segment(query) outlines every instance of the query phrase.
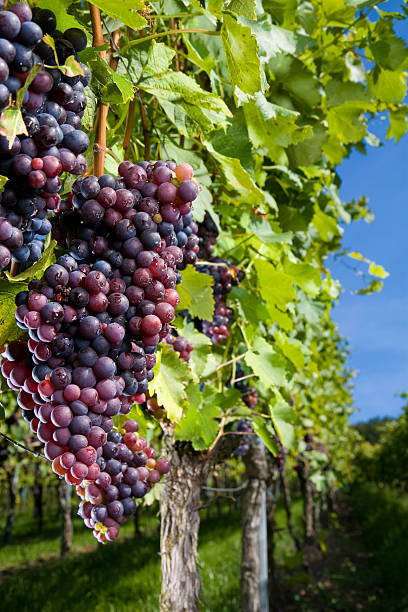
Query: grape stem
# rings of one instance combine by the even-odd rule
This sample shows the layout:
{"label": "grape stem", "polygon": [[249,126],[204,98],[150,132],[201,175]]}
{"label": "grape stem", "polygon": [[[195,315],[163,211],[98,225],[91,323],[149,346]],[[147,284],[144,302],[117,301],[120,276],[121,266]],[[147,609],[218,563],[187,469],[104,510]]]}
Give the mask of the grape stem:
{"label": "grape stem", "polygon": [[47,460],[45,461],[49,461],[46,456],[41,453],[38,453],[32,450],[28,447],[17,441],[11,438],[2,432],[0,432],[0,436],[6,440],[9,443],[28,452],[38,458],[41,458]]}
{"label": "grape stem", "polygon": [[249,375],[244,376],[231,380],[231,386],[236,383],[247,379],[252,377],[256,375],[253,374],[249,374]]}
{"label": "grape stem", "polygon": [[220,35],[220,31],[200,29],[194,28],[186,28],[184,29],[174,29],[168,30],[164,32],[157,33],[144,37],[131,41],[123,47],[122,52],[126,52],[130,48],[148,41],[169,35],[175,34],[190,33],[199,33],[209,35]]}
{"label": "grape stem", "polygon": [[246,352],[234,358],[219,365],[216,369],[218,370],[237,361],[242,358],[246,355]]}

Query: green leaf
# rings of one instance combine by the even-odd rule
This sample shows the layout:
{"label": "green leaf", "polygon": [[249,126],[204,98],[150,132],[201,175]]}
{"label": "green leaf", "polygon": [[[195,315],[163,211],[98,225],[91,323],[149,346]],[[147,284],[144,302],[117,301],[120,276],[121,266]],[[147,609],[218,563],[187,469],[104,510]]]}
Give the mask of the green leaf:
{"label": "green leaf", "polygon": [[278,386],[284,386],[288,380],[288,375],[293,375],[293,368],[286,359],[275,351],[271,345],[266,342],[263,338],[259,337],[256,341],[253,348],[246,353],[244,358],[247,365],[252,368],[255,375],[258,376],[263,385],[267,388]]}
{"label": "green leaf", "polygon": [[247,325],[250,324],[258,331],[259,322],[267,320],[269,318],[269,314],[262,301],[258,299],[255,293],[241,286],[233,287],[229,295],[231,299],[235,300],[235,307],[237,310],[238,315]]}
{"label": "green leaf", "polygon": [[368,74],[368,84],[370,92],[376,96],[382,102],[397,104],[403,101],[406,93],[407,84],[405,71],[400,72],[386,69],[377,66]]}
{"label": "green leaf", "polygon": [[240,23],[249,27],[256,38],[259,50],[258,54],[261,58],[263,62],[267,62],[272,58],[286,54],[294,56],[298,55],[304,51],[306,47],[311,47],[316,46],[315,41],[309,37],[289,30],[272,23],[270,15],[263,14],[257,22],[249,22],[245,17],[238,19]]}
{"label": "green leaf", "polygon": [[213,277],[204,273],[197,271],[192,265],[188,265],[186,269],[182,272],[183,281],[178,287],[178,292],[180,296],[180,308],[184,309],[188,309],[192,317],[197,317],[203,320],[211,320],[214,312],[214,303],[212,291],[213,281]]}
{"label": "green leaf", "polygon": [[322,5],[322,10],[325,21],[325,25],[343,27],[347,24],[351,24],[353,21],[356,9],[353,7],[348,7],[346,2],[343,0],[326,0]]}
{"label": "green leaf", "polygon": [[355,7],[356,9],[360,9],[368,7],[373,7],[378,4],[378,0],[345,0],[345,4],[349,6]]}
{"label": "green leaf", "polygon": [[237,109],[226,131],[222,130],[217,130],[211,137],[211,143],[216,151],[224,156],[238,158],[241,164],[246,171],[252,174],[254,164],[252,146],[248,134],[245,117],[244,113],[242,109]]}
{"label": "green leaf", "polygon": [[207,149],[218,162],[228,184],[232,190],[238,194],[238,201],[245,201],[252,204],[262,204],[265,199],[263,192],[258,188],[249,174],[242,166],[239,160],[235,158],[225,156],[217,152],[209,141],[204,142]]}
{"label": "green leaf", "polygon": [[193,78],[181,72],[175,72],[169,71],[157,77],[151,77],[143,81],[140,85],[141,89],[166,100],[179,103],[185,103],[217,114],[218,113],[226,117],[233,117],[223,100],[218,96],[202,89]]}
{"label": "green leaf", "polygon": [[257,259],[255,262],[255,267],[257,272],[261,294],[265,301],[285,309],[289,303],[295,300],[296,295],[292,280],[288,275],[281,271],[274,268],[272,264],[263,260]]}
{"label": "green leaf", "polygon": [[1,192],[3,188],[9,179],[6,176],[0,175],[0,190]]}
{"label": "green leaf", "polygon": [[260,217],[252,217],[249,226],[249,231],[253,232],[261,241],[269,244],[282,243],[290,243],[292,240],[292,233],[290,232],[280,233],[273,230],[268,220]]}
{"label": "green leaf", "polygon": [[276,343],[282,351],[285,356],[294,364],[296,368],[302,370],[304,366],[304,352],[305,347],[300,341],[289,337],[282,332],[278,332],[275,336]]}
{"label": "green leaf", "polygon": [[185,392],[185,388],[189,378],[189,371],[187,365],[180,360],[176,352],[172,351],[170,347],[164,346],[159,353],[156,365],[154,369],[155,375],[149,386],[149,393],[156,394],[159,405],[163,405],[169,419],[172,420],[179,420],[182,414],[182,403],[186,396]]}
{"label": "green leaf", "polygon": [[269,102],[261,92],[258,92],[253,99],[243,104],[244,111],[247,123],[249,137],[255,148],[265,148],[271,159],[279,159],[281,148],[287,146],[305,138],[310,131],[308,128],[299,129],[295,122],[299,115],[298,113],[288,109]]}
{"label": "green leaf", "polygon": [[408,111],[408,106],[402,106],[404,107],[389,111],[389,116],[390,124],[387,130],[386,135],[387,139],[394,138],[397,143],[406,132],[408,127],[407,119]]}
{"label": "green leaf", "polygon": [[301,263],[295,263],[288,261],[284,264],[284,271],[293,279],[296,284],[313,297],[317,296],[320,290],[321,282],[321,277],[319,269],[309,264]]}
{"label": "green leaf", "polygon": [[254,431],[261,439],[269,451],[275,456],[277,455],[279,451],[277,443],[275,437],[275,432],[273,428],[270,423],[260,418],[256,418],[252,420],[252,424]]}
{"label": "green leaf", "polygon": [[87,63],[92,73],[92,86],[98,88],[101,101],[105,103],[122,104],[134,98],[134,88],[128,77],[123,76],[117,73],[98,55]]}
{"label": "green leaf", "polygon": [[186,319],[177,320],[175,324],[179,335],[186,338],[188,342],[194,345],[194,349],[191,354],[189,363],[192,373],[199,379],[207,376],[214,371],[218,364],[219,363],[209,349],[211,345],[211,340],[205,335],[197,331],[192,322],[188,323]]}
{"label": "green leaf", "polygon": [[231,0],[227,8],[233,13],[238,16],[242,16],[252,20],[256,21],[256,0]]}
{"label": "green leaf", "polygon": [[19,338],[24,335],[24,331],[17,327],[14,314],[15,312],[15,296],[21,291],[27,290],[27,284],[22,282],[16,283],[11,283],[5,280],[0,280],[0,347],[7,343]]}
{"label": "green leaf", "polygon": [[147,25],[146,20],[142,17],[138,11],[145,9],[145,2],[142,0],[122,0],[119,2],[116,0],[96,0],[93,4],[111,16],[116,18],[124,24],[135,30],[139,29]]}
{"label": "green leaf", "polygon": [[234,93],[237,87],[243,93],[252,95],[261,90],[261,71],[260,62],[257,52],[257,42],[251,31],[251,28],[242,25],[235,20],[232,16],[225,14],[221,34],[223,45]]}
{"label": "green leaf", "polygon": [[358,295],[370,295],[375,292],[379,292],[382,290],[383,286],[383,282],[376,279],[372,279],[368,286],[355,292]]}
{"label": "green leaf", "polygon": [[145,67],[145,71],[154,76],[163,73],[167,71],[175,55],[175,51],[163,43],[158,43],[153,40],[149,52],[147,65]]}
{"label": "green leaf", "polygon": [[41,278],[44,272],[48,266],[55,262],[54,250],[57,244],[55,240],[50,240],[48,245],[45,249],[40,259],[36,261],[33,265],[22,272],[15,276],[11,276],[7,271],[6,274],[7,277],[11,283],[20,283],[24,281],[28,281],[37,278]]}
{"label": "green leaf", "polygon": [[188,58],[190,62],[191,62],[206,72],[209,77],[211,77],[211,73],[216,69],[217,64],[214,58],[209,55],[205,57],[202,57],[199,52],[186,35],[183,35],[184,45],[185,43],[188,53]]}
{"label": "green leaf", "polygon": [[270,412],[274,426],[284,447],[288,449],[291,449],[295,447],[295,434],[293,424],[295,417],[295,413],[292,407],[287,404],[282,398],[278,398],[275,403],[271,403],[270,408]]}
{"label": "green leaf", "polygon": [[219,398],[213,390],[205,386],[203,392],[200,392],[198,386],[193,383],[187,389],[187,403],[183,417],[175,426],[175,439],[180,440],[191,441],[194,449],[200,451],[208,448],[214,440],[218,432],[219,424],[216,419],[220,417]]}
{"label": "green leaf", "polygon": [[181,134],[187,137],[200,135],[202,133],[208,133],[213,130],[215,125],[226,125],[226,118],[232,116],[224,101],[216,95],[202,89],[193,78],[181,72],[169,71],[159,76],[151,76],[140,83],[140,89],[155,96],[170,120],[177,128]]}
{"label": "green leaf", "polygon": [[363,117],[361,108],[356,108],[347,103],[330,108],[327,113],[327,121],[329,134],[338,138],[341,142],[346,143],[358,142],[366,135],[366,122]]}
{"label": "green leaf", "polygon": [[329,242],[336,236],[340,234],[340,229],[335,219],[327,215],[316,205],[315,208],[315,212],[313,218],[313,223],[321,239],[325,241]]}

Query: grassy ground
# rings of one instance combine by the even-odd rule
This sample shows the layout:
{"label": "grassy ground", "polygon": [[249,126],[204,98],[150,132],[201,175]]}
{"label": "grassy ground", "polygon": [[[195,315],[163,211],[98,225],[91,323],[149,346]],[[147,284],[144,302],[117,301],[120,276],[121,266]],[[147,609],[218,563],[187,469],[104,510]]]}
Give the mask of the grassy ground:
{"label": "grassy ground", "polygon": [[[59,559],[59,529],[57,521],[47,521],[41,537],[32,534],[35,527],[27,517],[20,516],[16,522],[15,536],[11,544],[0,549],[0,609],[22,612],[56,612],[69,610],[75,612],[127,612],[142,608],[144,612],[157,612],[160,583],[159,534],[159,522],[155,516],[145,517],[142,512],[141,528],[144,537],[134,538],[132,523],[124,525],[119,542],[104,546],[98,545],[80,520],[75,520],[75,534],[71,553],[65,560]],[[203,520],[200,536],[200,563],[203,582],[203,609],[210,611],[217,610],[230,612],[239,610],[240,520],[239,514],[225,514],[220,517]]]}
{"label": "grassy ground", "polygon": [[[0,609],[22,612],[57,612],[69,610],[75,612],[126,612],[140,608],[145,612],[157,612],[160,586],[159,525],[157,517],[141,512],[141,522],[142,538],[135,538],[131,521],[121,528],[121,536],[118,542],[105,546],[98,545],[90,532],[79,519],[74,519],[74,535],[72,551],[64,561],[59,558],[59,526],[54,509],[45,523],[42,536],[36,535],[36,526],[27,514],[17,515],[13,541],[0,549]],[[200,533],[199,560],[203,583],[202,596],[202,609],[206,612],[239,612],[239,591],[241,532],[239,511],[231,512],[224,506],[220,517],[212,507],[210,517],[204,511]],[[292,546],[289,534],[285,530],[285,516],[282,509],[278,509],[278,558],[282,559],[290,553]],[[294,506],[295,519],[300,527],[301,504],[297,501]]]}
{"label": "grassy ground", "polygon": [[[408,596],[407,592],[408,576],[408,495],[400,491],[365,484],[353,487],[351,494],[351,499],[355,516],[362,537],[369,553],[367,561],[370,583],[374,587],[379,584],[383,592],[387,612],[408,612]],[[373,610],[381,609],[381,603],[377,607],[373,606]]]}
{"label": "grassy ground", "polygon": [[[45,524],[42,537],[35,535],[35,526],[26,514],[17,517],[14,538],[10,545],[0,548],[0,609],[15,612],[128,612],[141,609],[145,612],[157,612],[160,586],[159,526],[158,517],[141,512],[141,526],[143,537],[135,539],[131,522],[125,525],[118,542],[107,546],[98,545],[80,520],[75,519],[75,534],[71,553],[63,561],[59,557],[59,526],[54,509]],[[306,575],[301,559],[296,559],[293,543],[287,530],[283,508],[277,510],[277,541],[276,556],[281,584],[281,612],[324,612],[351,611],[376,612],[385,608],[389,612],[408,612],[408,602],[405,593],[408,580],[408,496],[365,485],[353,489],[344,503],[339,522],[326,539],[328,552],[320,557],[309,570],[311,578]],[[201,575],[203,580],[202,612],[239,612],[240,538],[240,514],[225,507],[220,517],[212,507],[210,517],[204,512],[200,534],[199,558]],[[301,503],[295,500],[292,510],[295,527],[301,531]]]}

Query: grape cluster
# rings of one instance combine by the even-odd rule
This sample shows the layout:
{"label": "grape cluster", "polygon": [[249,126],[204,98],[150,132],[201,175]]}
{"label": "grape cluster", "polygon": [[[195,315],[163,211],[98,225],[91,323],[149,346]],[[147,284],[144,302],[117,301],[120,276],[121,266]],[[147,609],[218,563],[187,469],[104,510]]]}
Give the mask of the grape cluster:
{"label": "grape cluster", "polygon": [[240,443],[238,447],[234,452],[235,455],[240,456],[244,456],[248,452],[250,445],[251,439],[253,432],[252,426],[250,421],[246,419],[240,419],[237,423],[236,430],[240,435]]}
{"label": "grape cluster", "polygon": [[285,448],[283,446],[277,433],[275,431],[274,437],[278,450],[278,452],[274,458],[274,462],[279,472],[283,472],[285,468],[287,452]]}
{"label": "grape cluster", "polygon": [[187,340],[187,338],[177,335],[173,335],[174,331],[172,329],[173,333],[169,332],[169,334],[164,338],[163,343],[169,346],[172,346],[174,351],[176,351],[181,359],[187,363],[190,359],[191,353],[195,346]]}
{"label": "grape cluster", "polygon": [[219,233],[217,226],[212,218],[207,211],[203,220],[198,226],[197,234],[199,238],[199,256],[204,259],[207,259],[213,255],[214,249],[217,239]]}
{"label": "grape cluster", "polygon": [[[85,173],[87,164],[83,154],[89,145],[89,138],[81,129],[81,121],[86,105],[85,87],[90,83],[90,71],[86,65],[81,64],[82,74],[70,78],[57,68],[57,61],[63,63],[69,57],[84,49],[87,43],[86,34],[74,27],[62,33],[57,33],[55,15],[47,9],[34,8],[33,13],[29,6],[22,2],[16,2],[6,11],[0,11],[0,111],[8,107],[10,96],[15,100],[18,92],[23,88],[34,67],[44,64],[31,81],[22,101],[22,113],[27,133],[17,135],[11,144],[5,136],[0,136],[0,173],[9,179],[1,196],[0,217],[0,269],[4,269],[11,261],[32,264],[41,256],[44,238],[52,229],[47,214],[58,209],[61,197],[57,194],[61,188],[60,176],[63,171],[78,175]],[[56,59],[53,49],[41,39],[45,33],[56,36]]]}
{"label": "grape cluster", "polygon": [[[175,287],[179,279],[176,267],[183,264],[183,249],[177,245],[175,229],[181,209],[185,212],[198,192],[198,186],[190,177],[173,184],[178,168],[172,162],[136,165],[124,161],[119,168],[121,177],[89,177],[76,181],[72,203],[75,209],[60,215],[66,220],[71,212],[77,223],[66,236],[72,253],[65,254],[45,270],[43,279],[31,281],[27,290],[16,295],[16,324],[29,333],[28,343],[12,343],[7,347],[2,364],[2,371],[11,388],[19,391],[18,402],[32,430],[45,445],[45,453],[57,470],[63,467],[67,483],[80,484],[84,479],[93,481],[98,471],[96,460],[100,456],[106,436],[113,428],[112,416],[129,413],[132,402],[143,403],[156,360],[155,353],[158,342],[167,335],[179,297]],[[137,187],[146,190],[150,185],[160,200],[141,194]],[[159,232],[164,224],[169,245]],[[163,202],[171,193],[174,203]]]}
{"label": "grape cluster", "polygon": [[[8,345],[3,356],[1,367],[2,374],[7,380],[9,387],[18,392],[17,402],[21,408],[22,416],[30,425],[30,429],[44,445],[44,452],[47,458],[53,462],[53,468],[58,474],[63,467],[66,482],[72,485],[80,484],[84,479],[91,481],[95,479],[100,470],[97,461],[106,440],[106,435],[113,427],[112,416],[121,412],[121,401],[117,398],[106,399],[106,382],[104,387],[96,385],[92,370],[85,372],[86,368],[76,367],[76,372],[59,365],[52,370],[49,365],[45,363],[44,358],[53,353],[54,343],[38,342],[30,338],[29,342],[15,341]],[[61,337],[56,334],[54,339],[61,347]],[[51,325],[43,325],[43,332],[54,327]],[[31,292],[31,299],[38,297],[35,292]],[[56,357],[49,357],[48,362],[52,359]]]}
{"label": "grape cluster", "polygon": [[101,470],[93,483],[81,486],[77,486],[76,491],[82,500],[79,506],[79,514],[84,520],[86,526],[92,529],[95,537],[101,543],[114,540],[118,536],[120,527],[136,510],[136,504],[135,500],[143,497],[150,491],[152,486],[160,480],[161,476],[170,471],[170,463],[165,459],[155,459],[156,454],[143,437],[137,436],[138,426],[137,421],[129,420],[124,423],[124,434],[117,430],[112,430],[108,435],[108,441],[103,447],[102,454],[98,460],[98,464]]}
{"label": "grape cluster", "polygon": [[[239,456],[243,456],[248,452],[251,438],[251,434],[253,434],[253,430],[251,425],[251,421],[247,419],[240,419],[237,424],[236,432],[245,432],[249,435],[243,435],[239,446],[234,453]],[[242,393],[242,399],[249,409],[254,410],[258,402],[258,395],[255,387],[249,386],[246,380],[238,380],[234,386]],[[239,379],[245,375],[238,363],[236,369],[235,377]]]}
{"label": "grape cluster", "polygon": [[232,312],[226,305],[225,300],[225,295],[231,290],[234,279],[229,269],[230,263],[224,262],[218,258],[213,258],[214,265],[201,264],[197,264],[197,268],[201,272],[211,275],[214,279],[213,294],[215,305],[214,313],[212,321],[202,321],[202,332],[210,338],[213,344],[218,344],[229,336],[229,328]]}

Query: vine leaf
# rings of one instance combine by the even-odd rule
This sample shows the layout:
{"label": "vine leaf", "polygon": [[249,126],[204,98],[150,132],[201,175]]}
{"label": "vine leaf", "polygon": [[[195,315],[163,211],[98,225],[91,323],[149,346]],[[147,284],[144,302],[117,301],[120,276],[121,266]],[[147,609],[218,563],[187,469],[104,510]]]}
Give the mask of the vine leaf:
{"label": "vine leaf", "polygon": [[275,351],[273,347],[266,342],[263,338],[259,337],[255,342],[253,348],[246,353],[244,358],[247,365],[252,368],[253,372],[260,380],[264,386],[268,388],[276,386],[284,386],[287,382],[288,378],[288,374],[293,374],[294,369],[285,357]]}
{"label": "vine leaf", "polygon": [[185,392],[185,388],[190,377],[188,366],[180,360],[176,352],[169,347],[164,346],[158,355],[157,363],[154,369],[155,375],[149,386],[149,393],[156,394],[159,405],[163,405],[169,419],[173,421],[179,420],[182,414],[182,403],[186,396]]}
{"label": "vine leaf", "polygon": [[203,450],[209,447],[217,435],[219,424],[216,419],[220,417],[220,412],[219,403],[216,398],[218,397],[214,390],[206,386],[201,393],[197,384],[191,383],[187,389],[187,402],[183,418],[175,427],[175,435],[176,439],[181,440],[191,441],[194,449],[198,451]]}
{"label": "vine leaf", "polygon": [[270,408],[270,412],[274,427],[279,436],[283,446],[288,449],[294,448],[295,442],[295,433],[293,423],[295,420],[295,413],[292,407],[287,404],[280,396],[276,400],[275,404],[271,404]]}
{"label": "vine leaf", "polygon": [[188,309],[192,317],[197,317],[203,320],[211,320],[214,312],[214,302],[212,294],[213,277],[207,274],[201,273],[192,266],[190,264],[182,273],[183,279],[181,284],[179,285],[178,290],[180,297],[180,307],[183,309]]}
{"label": "vine leaf", "polygon": [[253,95],[262,89],[260,60],[257,54],[257,45],[256,38],[252,35],[251,28],[244,26],[237,22],[235,18],[225,13],[223,24],[221,31],[221,37],[234,92],[235,95],[237,87],[241,93]]}
{"label": "vine leaf", "polygon": [[122,0],[119,2],[116,0],[97,0],[91,2],[96,6],[107,13],[109,15],[115,17],[124,24],[134,29],[139,29],[147,25],[146,21],[139,12],[140,11],[146,8],[144,0]]}

